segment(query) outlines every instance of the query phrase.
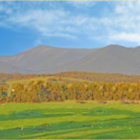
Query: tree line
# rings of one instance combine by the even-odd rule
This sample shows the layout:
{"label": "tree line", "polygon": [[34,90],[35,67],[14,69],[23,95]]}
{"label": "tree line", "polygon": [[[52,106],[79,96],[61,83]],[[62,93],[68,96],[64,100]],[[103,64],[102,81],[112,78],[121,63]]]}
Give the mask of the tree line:
{"label": "tree line", "polygon": [[69,78],[73,78],[78,79],[85,80],[93,82],[111,82],[115,83],[124,82],[126,83],[131,82],[131,83],[140,82],[140,76],[138,75],[133,75],[117,74],[100,73],[86,72],[59,72],[61,73],[51,74],[20,74],[14,73],[16,74],[10,74],[0,73],[0,85],[1,85],[7,81],[20,80],[24,79],[28,79],[42,77],[50,77],[65,78],[65,77]]}
{"label": "tree line", "polygon": [[31,102],[35,103],[42,102],[61,101],[72,100],[77,100],[81,101],[82,100],[115,100],[140,100],[140,84],[139,82],[133,83],[127,83],[119,82],[121,83],[101,82],[73,82],[59,81],[55,80],[57,81],[31,81],[25,84],[26,83],[16,83],[12,85],[12,87],[9,93],[9,89],[8,85],[4,85],[0,86],[0,101],[1,103],[6,102],[13,102],[20,103]]}

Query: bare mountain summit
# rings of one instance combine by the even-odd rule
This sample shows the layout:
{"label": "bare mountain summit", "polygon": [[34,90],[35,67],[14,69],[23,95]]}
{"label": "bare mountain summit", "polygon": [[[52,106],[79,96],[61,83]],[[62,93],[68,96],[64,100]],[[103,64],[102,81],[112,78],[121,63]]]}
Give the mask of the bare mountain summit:
{"label": "bare mountain summit", "polygon": [[83,71],[92,72],[113,73],[118,73],[129,74],[140,75],[140,47],[131,48],[127,48],[122,46],[116,45],[110,45],[108,46],[103,48],[95,49],[78,49],[62,48],[58,48],[47,46],[39,46],[35,48],[25,51],[17,55],[11,56],[0,56],[0,72],[7,73],[53,73],[71,71]]}

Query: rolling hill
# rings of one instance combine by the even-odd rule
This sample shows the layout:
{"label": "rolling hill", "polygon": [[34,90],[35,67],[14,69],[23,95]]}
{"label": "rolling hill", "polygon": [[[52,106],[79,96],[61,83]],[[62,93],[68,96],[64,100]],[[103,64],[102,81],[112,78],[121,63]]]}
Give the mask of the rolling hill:
{"label": "rolling hill", "polygon": [[55,73],[59,72],[76,71],[96,72],[107,73],[119,73],[136,75],[140,75],[140,47],[131,48],[127,48],[122,46],[116,45],[110,45],[103,48],[95,49],[86,49],[62,48],[58,48],[42,45],[23,52],[19,54],[12,56],[0,56],[0,72],[7,73]]}

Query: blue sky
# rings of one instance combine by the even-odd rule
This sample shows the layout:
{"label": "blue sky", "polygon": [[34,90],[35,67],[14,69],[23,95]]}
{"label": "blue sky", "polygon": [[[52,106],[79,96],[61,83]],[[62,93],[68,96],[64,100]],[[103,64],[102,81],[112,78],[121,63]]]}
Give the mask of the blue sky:
{"label": "blue sky", "polygon": [[123,45],[129,47],[134,47],[140,45],[140,2],[136,1],[120,1],[116,2],[102,1],[86,1],[82,2],[78,1],[55,1],[29,2],[25,1],[21,2],[16,2],[0,2],[0,55],[13,55],[23,51],[34,47],[42,44],[47,45],[58,47],[69,48],[92,48],[103,47],[110,44],[118,44]]}

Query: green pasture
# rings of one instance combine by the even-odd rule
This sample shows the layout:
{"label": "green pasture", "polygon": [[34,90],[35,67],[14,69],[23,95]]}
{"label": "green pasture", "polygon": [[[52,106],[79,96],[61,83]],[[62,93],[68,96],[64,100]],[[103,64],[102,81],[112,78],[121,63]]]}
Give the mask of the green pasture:
{"label": "green pasture", "polygon": [[0,104],[0,139],[140,139],[140,104],[118,104],[120,103],[100,104],[96,103],[90,104],[83,104],[71,102],[67,103],[55,103],[21,104]]}

